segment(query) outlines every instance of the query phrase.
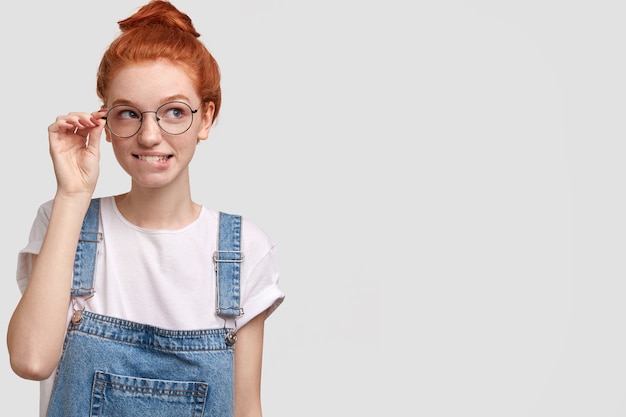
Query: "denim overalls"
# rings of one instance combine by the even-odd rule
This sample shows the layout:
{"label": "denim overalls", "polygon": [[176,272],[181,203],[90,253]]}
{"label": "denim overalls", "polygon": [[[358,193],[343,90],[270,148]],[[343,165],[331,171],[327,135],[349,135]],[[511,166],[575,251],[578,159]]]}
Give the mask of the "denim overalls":
{"label": "denim overalls", "polygon": [[[124,416],[177,417],[232,417],[234,404],[234,345],[236,338],[234,329],[224,328],[197,330],[170,330],[79,310],[74,313],[69,325],[47,413],[47,417],[120,417]],[[236,319],[243,314],[239,301],[239,289],[240,269],[243,256],[240,250],[241,216],[220,213],[218,249],[213,255],[216,274],[216,313],[224,318]],[[75,258],[72,297],[94,295],[93,278],[98,243],[104,237],[98,232],[100,199],[93,198],[85,219]]]}

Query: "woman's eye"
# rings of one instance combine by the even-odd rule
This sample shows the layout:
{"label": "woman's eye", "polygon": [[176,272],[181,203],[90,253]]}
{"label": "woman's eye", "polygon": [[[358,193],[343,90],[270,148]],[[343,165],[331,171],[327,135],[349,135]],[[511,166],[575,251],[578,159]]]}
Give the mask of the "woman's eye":
{"label": "woman's eye", "polygon": [[120,109],[118,113],[118,118],[125,119],[137,119],[140,117],[138,112],[132,109]]}
{"label": "woman's eye", "polygon": [[168,108],[164,113],[163,117],[165,118],[176,119],[180,118],[185,117],[186,113],[184,109],[179,107],[171,107],[173,108]]}

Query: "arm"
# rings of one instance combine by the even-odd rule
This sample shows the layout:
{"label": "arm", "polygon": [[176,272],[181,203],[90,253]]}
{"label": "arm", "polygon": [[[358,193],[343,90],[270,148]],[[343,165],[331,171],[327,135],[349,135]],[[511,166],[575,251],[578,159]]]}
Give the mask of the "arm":
{"label": "arm", "polygon": [[235,377],[234,381],[235,387],[235,397],[234,412],[235,417],[262,417],[261,396],[261,379],[263,344],[264,328],[264,323],[266,316],[266,312],[263,312],[237,331],[237,341],[235,345]]}
{"label": "arm", "polygon": [[[61,355],[70,299],[70,292],[74,258],[82,222],[95,188],[99,167],[99,140],[103,127],[97,117],[101,116],[101,112],[92,113],[72,113],[58,118],[48,129],[51,155],[57,180],[57,189],[46,234],[39,254],[33,260],[33,270],[27,286],[10,320],[7,333],[7,344],[12,368],[17,375],[27,379],[42,380],[51,375]],[[86,144],[87,135],[90,139]]]}

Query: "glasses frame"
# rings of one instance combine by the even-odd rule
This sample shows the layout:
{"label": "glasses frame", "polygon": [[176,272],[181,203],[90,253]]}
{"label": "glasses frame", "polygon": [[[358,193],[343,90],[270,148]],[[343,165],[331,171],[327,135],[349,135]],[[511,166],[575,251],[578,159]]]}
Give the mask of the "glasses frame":
{"label": "glasses frame", "polygon": [[[154,113],[155,115],[156,122],[161,131],[169,135],[177,136],[183,134],[189,130],[193,124],[194,116],[202,106],[202,104],[195,110],[186,102],[174,100],[175,101],[170,101],[161,105],[154,111],[142,111],[134,106],[126,104],[119,104],[114,106],[109,109],[104,117],[102,117],[106,122],[106,126],[111,134],[121,139],[125,139],[133,137],[140,131],[143,124],[144,114],[149,113]],[[173,104],[181,104],[187,106],[191,112],[191,121],[188,127],[183,131],[179,133],[170,133],[161,126],[160,121],[162,119],[157,116],[159,110],[164,107]],[[140,116],[139,121],[139,126],[133,134],[126,136],[122,136],[115,133],[109,125],[108,117],[110,112],[117,107],[129,107],[135,109]]]}

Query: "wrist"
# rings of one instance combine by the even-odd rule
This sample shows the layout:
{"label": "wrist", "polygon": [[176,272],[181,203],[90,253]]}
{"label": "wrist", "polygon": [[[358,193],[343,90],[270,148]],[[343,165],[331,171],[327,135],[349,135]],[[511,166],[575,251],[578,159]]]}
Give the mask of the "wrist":
{"label": "wrist", "polygon": [[62,206],[68,209],[72,209],[86,212],[86,210],[93,196],[93,192],[74,192],[70,193],[57,190],[57,193],[55,194],[53,206]]}

